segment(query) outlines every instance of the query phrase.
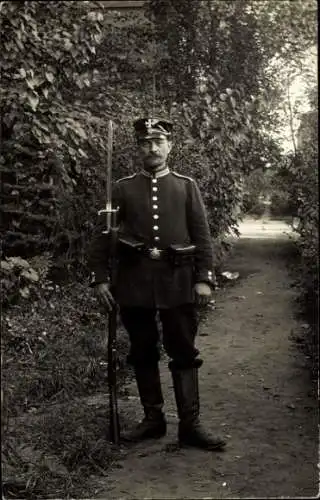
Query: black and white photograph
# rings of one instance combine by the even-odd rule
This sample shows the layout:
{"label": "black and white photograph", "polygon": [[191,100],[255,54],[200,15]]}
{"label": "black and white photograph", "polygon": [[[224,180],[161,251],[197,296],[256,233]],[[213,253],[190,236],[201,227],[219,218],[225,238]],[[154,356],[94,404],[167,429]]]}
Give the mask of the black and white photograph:
{"label": "black and white photograph", "polygon": [[80,1],[0,1],[1,201],[1,470],[2,500],[153,500],[296,499],[319,498],[319,185],[318,162],[318,4],[316,0],[120,0]]}

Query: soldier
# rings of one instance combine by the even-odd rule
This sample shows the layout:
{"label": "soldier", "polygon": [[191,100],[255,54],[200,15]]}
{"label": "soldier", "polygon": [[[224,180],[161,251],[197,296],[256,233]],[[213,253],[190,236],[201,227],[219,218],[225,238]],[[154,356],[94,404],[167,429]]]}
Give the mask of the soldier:
{"label": "soldier", "polygon": [[117,278],[114,290],[109,289],[107,273],[107,238],[98,235],[92,245],[90,264],[95,277],[93,284],[101,301],[110,310],[116,301],[119,306],[121,320],[129,335],[130,347],[128,362],[133,365],[138,389],[145,416],[133,431],[125,436],[126,440],[135,441],[151,438],[160,438],[166,434],[166,420],[162,409],[164,403],[160,381],[157,319],[157,311],[162,325],[163,345],[170,359],[169,366],[172,375],[179,420],[178,437],[180,444],[211,450],[222,450],[226,443],[219,437],[211,436],[202,427],[199,420],[198,370],[202,363],[195,342],[198,324],[196,307],[205,305],[211,300],[214,283],[212,242],[205,209],[198,186],[193,179],[179,174],[169,169],[166,162],[172,147],[172,122],[158,118],[138,119],[134,124],[138,150],[144,165],[142,171],[116,181],[113,192],[113,205],[119,207],[119,245]]}

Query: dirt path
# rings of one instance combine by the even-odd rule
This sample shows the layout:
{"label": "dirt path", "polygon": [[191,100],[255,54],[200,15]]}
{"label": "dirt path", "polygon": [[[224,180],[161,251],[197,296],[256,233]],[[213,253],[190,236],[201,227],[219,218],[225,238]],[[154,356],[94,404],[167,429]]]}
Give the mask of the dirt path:
{"label": "dirt path", "polygon": [[[181,450],[176,447],[177,420],[171,380],[165,357],[161,363],[162,379],[169,425],[168,434],[164,439],[121,449],[122,457],[108,473],[96,498],[115,499],[172,499],[273,497],[278,498],[313,497],[318,494],[318,436],[316,406],[308,371],[302,354],[298,352],[289,335],[300,327],[294,316],[292,300],[294,295],[285,265],[284,255],[288,239],[279,229],[277,238],[265,228],[247,233],[244,225],[242,231],[243,236],[237,244],[233,255],[227,265],[227,270],[240,272],[240,278],[236,285],[216,292],[216,309],[209,312],[201,326],[197,344],[205,361],[200,373],[200,388],[202,421],[211,429],[227,437],[227,450],[223,453],[213,453],[196,450]],[[130,397],[120,401],[120,413],[133,420],[142,417],[134,382],[130,382],[125,388]]]}

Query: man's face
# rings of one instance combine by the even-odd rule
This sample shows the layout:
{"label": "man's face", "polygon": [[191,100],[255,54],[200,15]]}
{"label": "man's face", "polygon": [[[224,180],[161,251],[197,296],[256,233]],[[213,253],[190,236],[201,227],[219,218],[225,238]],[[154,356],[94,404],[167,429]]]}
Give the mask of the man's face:
{"label": "man's face", "polygon": [[172,144],[165,136],[160,136],[162,137],[157,137],[145,139],[138,139],[138,148],[140,156],[143,162],[146,169],[151,170],[155,170],[160,167],[165,165],[168,156],[171,150]]}

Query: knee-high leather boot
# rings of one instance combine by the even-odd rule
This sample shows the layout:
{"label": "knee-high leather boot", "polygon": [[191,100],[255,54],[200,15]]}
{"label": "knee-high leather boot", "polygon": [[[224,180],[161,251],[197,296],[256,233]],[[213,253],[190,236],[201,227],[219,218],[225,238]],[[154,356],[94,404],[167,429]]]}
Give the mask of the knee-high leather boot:
{"label": "knee-high leather boot", "polygon": [[135,367],[135,375],[141,403],[143,407],[145,416],[141,422],[133,430],[128,432],[123,435],[124,440],[132,442],[136,442],[147,439],[156,438],[160,438],[166,434],[166,421],[162,410],[164,402],[162,393],[159,369],[158,365],[140,368]]}
{"label": "knee-high leather boot", "polygon": [[171,362],[169,365],[172,374],[174,390],[178,413],[179,421],[178,437],[180,445],[184,445],[209,450],[222,450],[226,444],[224,440],[217,436],[213,436],[206,432],[201,425],[199,419],[200,408],[199,395],[198,372],[198,368],[196,367],[185,369],[176,369]]}

